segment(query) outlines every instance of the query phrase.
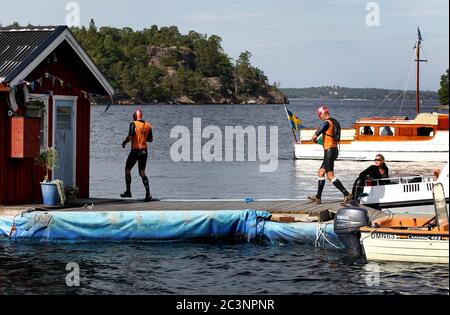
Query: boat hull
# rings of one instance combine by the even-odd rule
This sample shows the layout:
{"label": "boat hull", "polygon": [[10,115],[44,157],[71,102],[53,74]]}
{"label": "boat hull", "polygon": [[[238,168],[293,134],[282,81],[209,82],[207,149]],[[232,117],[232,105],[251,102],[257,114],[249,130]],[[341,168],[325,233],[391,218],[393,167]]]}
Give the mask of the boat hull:
{"label": "boat hull", "polygon": [[423,235],[387,233],[367,232],[361,232],[361,243],[364,249],[366,259],[370,261],[387,261],[410,262],[445,264],[449,264],[449,236]]}
{"label": "boat hull", "polygon": [[[353,141],[349,143],[340,143],[338,160],[361,161],[372,161],[377,154],[383,154],[391,162],[444,162],[448,161],[449,147],[449,135],[448,131],[440,131],[433,140],[421,141]],[[321,145],[310,143],[304,143],[302,144],[294,144],[294,151],[295,159],[319,160],[323,159],[323,149]]]}

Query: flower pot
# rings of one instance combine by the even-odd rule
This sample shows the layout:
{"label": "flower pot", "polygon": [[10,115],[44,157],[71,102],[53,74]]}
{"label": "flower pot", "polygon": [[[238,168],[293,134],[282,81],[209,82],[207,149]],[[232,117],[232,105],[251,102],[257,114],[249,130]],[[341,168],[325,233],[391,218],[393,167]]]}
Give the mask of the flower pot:
{"label": "flower pot", "polygon": [[41,182],[41,186],[43,201],[43,205],[46,206],[56,206],[60,205],[60,197],[58,191],[57,185],[55,183],[51,183]]}

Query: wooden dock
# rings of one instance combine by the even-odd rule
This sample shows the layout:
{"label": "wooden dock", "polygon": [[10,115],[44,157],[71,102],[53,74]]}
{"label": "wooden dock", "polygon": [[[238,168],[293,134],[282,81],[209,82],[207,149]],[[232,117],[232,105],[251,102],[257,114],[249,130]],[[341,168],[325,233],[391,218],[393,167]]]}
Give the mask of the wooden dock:
{"label": "wooden dock", "polygon": [[[136,200],[108,199],[78,199],[69,201],[67,205],[61,208],[46,208],[38,204],[34,204],[15,206],[0,206],[0,216],[14,216],[28,210],[47,211],[99,211],[103,212],[116,211],[207,211],[230,210],[244,210],[249,209],[269,212],[273,214],[273,220],[282,222],[315,221],[328,221],[333,219],[336,212],[342,208],[339,200],[323,200],[322,204],[318,205],[307,200],[257,200],[253,202],[246,203],[242,200],[165,200],[149,203]],[[371,216],[379,210],[366,207],[362,208],[366,208]]]}

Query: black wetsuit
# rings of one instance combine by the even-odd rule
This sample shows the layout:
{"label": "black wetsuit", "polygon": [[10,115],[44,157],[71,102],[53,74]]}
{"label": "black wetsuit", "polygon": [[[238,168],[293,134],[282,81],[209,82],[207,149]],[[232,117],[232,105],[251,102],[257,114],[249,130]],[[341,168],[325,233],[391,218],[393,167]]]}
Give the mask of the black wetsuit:
{"label": "black wetsuit", "polygon": [[[334,163],[337,159],[339,155],[339,151],[337,147],[334,147],[324,150],[324,157],[323,162],[321,166],[321,169],[325,169],[326,172],[334,172]],[[328,121],[323,121],[320,127],[315,134],[316,134],[318,138],[322,133],[325,138],[325,134],[328,129],[329,129],[330,125]]]}

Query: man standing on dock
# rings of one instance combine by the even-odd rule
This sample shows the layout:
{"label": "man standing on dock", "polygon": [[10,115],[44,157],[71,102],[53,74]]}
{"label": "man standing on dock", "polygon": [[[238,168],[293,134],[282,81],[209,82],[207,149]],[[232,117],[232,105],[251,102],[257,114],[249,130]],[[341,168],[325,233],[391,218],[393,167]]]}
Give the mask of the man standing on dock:
{"label": "man standing on dock", "polygon": [[145,171],[148,155],[147,146],[147,142],[153,142],[153,137],[152,126],[147,122],[142,119],[143,115],[141,110],[137,109],[133,116],[133,122],[130,124],[128,136],[122,143],[122,147],[125,148],[127,143],[131,141],[132,145],[131,151],[126,162],[125,173],[126,187],[126,191],[120,195],[123,198],[131,198],[132,196],[130,188],[131,184],[131,170],[138,161],[139,175],[141,176],[146,192],[145,202],[158,201],[158,199],[153,198],[150,193],[149,181]]}
{"label": "man standing on dock", "polygon": [[340,140],[340,126],[338,121],[330,117],[329,111],[327,107],[323,106],[318,109],[317,114],[320,120],[322,120],[322,124],[313,136],[312,141],[317,143],[320,136],[323,135],[324,160],[319,170],[318,189],[316,196],[308,196],[308,198],[318,204],[321,204],[322,193],[325,185],[325,173],[329,181],[333,183],[335,187],[343,193],[344,199],[340,205],[345,206],[351,201],[353,197],[345,188],[339,179],[335,178],[334,173],[334,163],[338,157],[339,153],[338,148],[338,144]]}

